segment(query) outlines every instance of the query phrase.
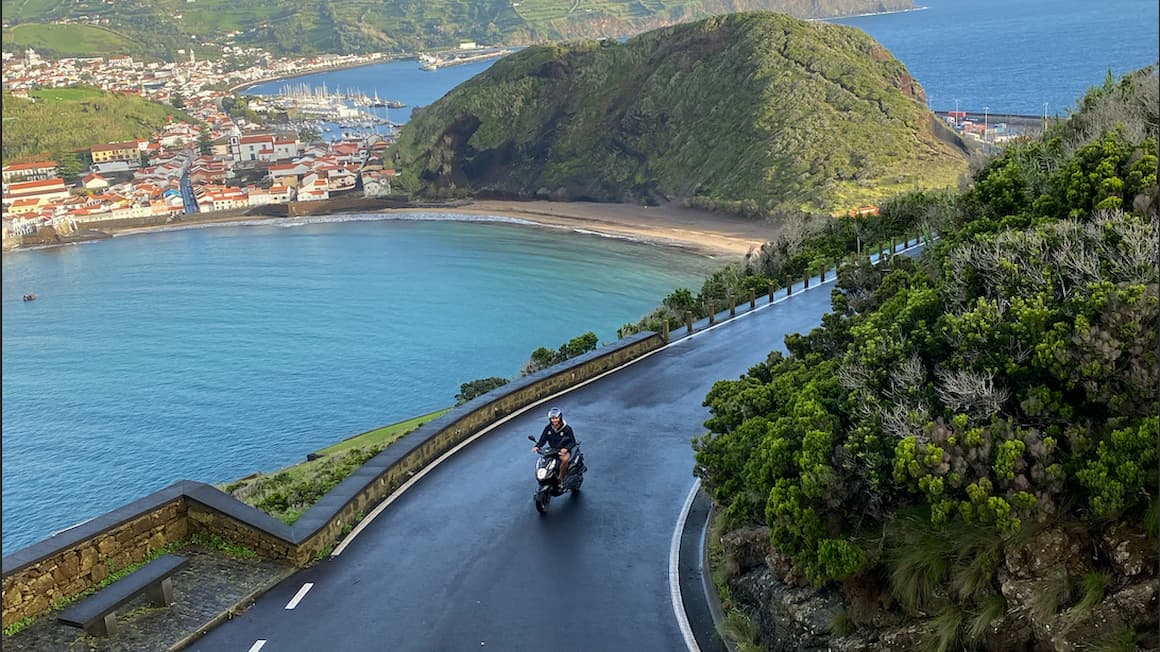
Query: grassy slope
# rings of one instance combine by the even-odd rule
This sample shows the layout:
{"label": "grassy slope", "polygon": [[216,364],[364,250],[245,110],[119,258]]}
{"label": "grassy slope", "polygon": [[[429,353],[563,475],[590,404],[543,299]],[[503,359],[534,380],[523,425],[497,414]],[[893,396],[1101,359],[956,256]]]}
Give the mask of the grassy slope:
{"label": "grassy slope", "polygon": [[315,459],[285,468],[271,474],[259,474],[218,486],[240,500],[265,511],[287,523],[292,523],[318,499],[366,461],[387,446],[413,430],[447,412],[448,408],[354,436],[316,452]]}
{"label": "grassy slope", "polygon": [[[168,105],[153,102],[134,96],[117,96],[93,89],[47,89],[31,93],[37,102],[15,97],[5,92],[2,99],[4,128],[3,157],[4,164],[19,160],[86,149],[94,145],[148,137],[155,134],[170,119],[195,123],[191,116]],[[59,125],[69,125],[69,129],[61,129]]]}
{"label": "grassy slope", "polygon": [[146,53],[147,49],[144,44],[104,27],[85,25],[35,24],[17,25],[3,31],[3,41],[7,47],[10,43],[14,49],[30,48],[54,52],[61,56],[89,56],[93,53],[115,53],[136,56]]}
{"label": "grassy slope", "polygon": [[504,59],[418,114],[402,131],[398,148],[403,167],[420,171],[430,181],[428,191],[452,186],[470,191],[619,201],[700,196],[719,201],[751,200],[766,208],[840,211],[902,189],[951,186],[966,169],[966,152],[935,137],[936,119],[925,107],[922,91],[900,63],[860,30],[760,12],[718,17],[646,33],[621,44],[588,42],[530,48]]}

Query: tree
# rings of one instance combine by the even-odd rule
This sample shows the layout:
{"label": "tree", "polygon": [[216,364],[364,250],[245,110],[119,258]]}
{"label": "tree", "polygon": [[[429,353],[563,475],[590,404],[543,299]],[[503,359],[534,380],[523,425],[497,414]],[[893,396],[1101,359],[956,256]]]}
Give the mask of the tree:
{"label": "tree", "polygon": [[85,171],[87,166],[76,153],[70,152],[58,151],[53,155],[58,165],[58,172],[62,179],[68,184],[74,184],[78,182]]}
{"label": "tree", "polygon": [[208,124],[203,122],[200,126],[198,140],[198,150],[201,155],[208,155],[212,154],[213,148],[211,138],[210,136],[211,132]]}

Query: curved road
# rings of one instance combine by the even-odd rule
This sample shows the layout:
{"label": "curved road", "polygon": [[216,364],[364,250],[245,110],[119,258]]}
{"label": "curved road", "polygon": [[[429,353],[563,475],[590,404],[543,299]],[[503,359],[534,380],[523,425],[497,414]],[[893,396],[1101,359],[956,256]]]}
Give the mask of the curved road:
{"label": "curved road", "polygon": [[[827,282],[786,298],[783,290],[772,305],[763,297],[752,312],[747,302],[738,307],[738,317],[686,336],[682,327],[664,349],[501,423],[434,467],[335,550],[339,554],[297,573],[264,595],[253,607],[194,642],[190,650],[256,652],[312,650],[374,651],[495,650],[659,651],[687,649],[688,626],[676,614],[670,590],[670,549],[681,511],[694,486],[692,437],[702,435],[708,412],[702,401],[716,380],[737,378],[775,349],[784,351],[784,335],[813,329],[830,304],[833,275]],[[526,436],[539,434],[548,405],[560,405],[582,444],[588,468],[582,494],[554,499],[546,516],[538,515],[532,504],[534,456]],[[711,640],[712,634],[700,631],[698,640]]]}

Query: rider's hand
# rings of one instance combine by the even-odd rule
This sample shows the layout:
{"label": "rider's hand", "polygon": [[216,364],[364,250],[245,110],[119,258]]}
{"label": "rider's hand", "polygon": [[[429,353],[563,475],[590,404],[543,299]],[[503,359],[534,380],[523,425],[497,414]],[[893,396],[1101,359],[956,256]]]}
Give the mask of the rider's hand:
{"label": "rider's hand", "polygon": [[533,446],[532,450],[534,451],[532,452],[539,452],[539,447],[537,446]]}

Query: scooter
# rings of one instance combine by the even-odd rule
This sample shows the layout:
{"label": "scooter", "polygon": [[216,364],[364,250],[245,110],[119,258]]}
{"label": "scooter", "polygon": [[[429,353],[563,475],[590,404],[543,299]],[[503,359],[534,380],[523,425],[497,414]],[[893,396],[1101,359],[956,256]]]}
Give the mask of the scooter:
{"label": "scooter", "polygon": [[[541,447],[538,452],[539,458],[536,463],[535,475],[538,485],[533,499],[538,513],[545,514],[552,497],[560,496],[569,491],[578,494],[583,481],[583,475],[586,470],[583,456],[578,443],[571,448],[572,454],[562,487],[558,482],[560,458],[559,450],[548,446]],[[527,436],[530,441],[537,441],[535,437]]]}

